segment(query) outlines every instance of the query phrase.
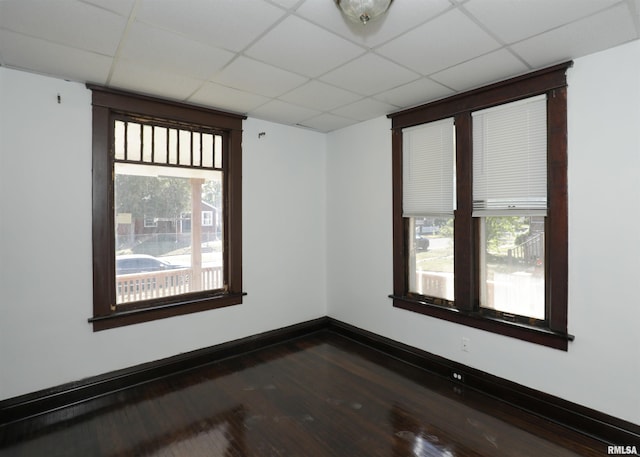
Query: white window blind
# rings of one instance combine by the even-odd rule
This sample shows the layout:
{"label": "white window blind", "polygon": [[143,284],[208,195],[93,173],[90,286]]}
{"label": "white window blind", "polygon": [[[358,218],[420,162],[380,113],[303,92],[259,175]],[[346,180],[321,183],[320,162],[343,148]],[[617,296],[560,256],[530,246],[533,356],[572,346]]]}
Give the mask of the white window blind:
{"label": "white window blind", "polygon": [[473,119],[473,217],[515,215],[546,215],[547,203],[547,143],[546,94],[472,113]]}
{"label": "white window blind", "polygon": [[430,216],[452,216],[454,209],[454,118],[448,118],[414,127],[403,129],[403,217]]}

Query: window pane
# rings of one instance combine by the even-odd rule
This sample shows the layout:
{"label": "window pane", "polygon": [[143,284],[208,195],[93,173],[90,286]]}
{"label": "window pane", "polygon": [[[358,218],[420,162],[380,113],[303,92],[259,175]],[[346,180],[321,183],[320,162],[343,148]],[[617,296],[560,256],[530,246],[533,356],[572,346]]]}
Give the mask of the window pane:
{"label": "window pane", "polygon": [[143,140],[142,147],[142,161],[147,162],[152,162],[153,152],[153,132],[154,128],[150,125],[142,125],[142,136]]}
{"label": "window pane", "polygon": [[126,160],[137,161],[142,160],[141,149],[141,126],[140,124],[128,122],[127,124],[126,151]]}
{"label": "window pane", "polygon": [[192,140],[191,142],[192,134],[190,131],[184,130],[179,130],[179,164],[182,165],[188,166],[192,165],[192,161],[191,157],[192,151]]}
{"label": "window pane", "polygon": [[193,161],[192,166],[202,166],[202,159],[201,142],[202,134],[197,132],[193,132],[192,137]]}
{"label": "window pane", "polygon": [[115,159],[120,160],[125,160],[125,146],[126,142],[125,135],[125,123],[122,121],[115,121],[114,130],[114,153]]}
{"label": "window pane", "polygon": [[414,293],[454,301],[453,218],[419,217],[410,219],[410,231],[414,235],[410,237],[409,255],[409,291]]}
{"label": "window pane", "polygon": [[444,120],[429,123],[403,130],[403,213],[406,217],[430,215],[452,215],[455,208],[455,134],[453,117]]}
{"label": "window pane", "polygon": [[222,253],[222,173],[218,171],[207,172],[204,179],[202,170],[179,169],[115,163],[116,275],[116,303],[120,304],[199,291],[223,288]]}
{"label": "window pane", "polygon": [[174,129],[168,129],[168,164],[178,164],[178,130]]}
{"label": "window pane", "polygon": [[213,156],[214,140],[214,135],[208,134],[202,134],[202,166],[207,167],[212,167],[214,164]]}
{"label": "window pane", "polygon": [[542,95],[501,105],[473,113],[473,184],[474,216],[498,216],[495,211],[534,210],[543,215],[547,208],[547,139],[546,96]]}
{"label": "window pane", "polygon": [[213,167],[220,169],[223,167],[222,144],[222,136],[218,135],[215,136],[214,151],[214,157],[215,155]]}
{"label": "window pane", "polygon": [[162,127],[154,126],[154,162],[164,164],[168,163],[168,145],[167,147],[168,132],[166,128]]}
{"label": "window pane", "polygon": [[492,309],[512,314],[539,319],[545,319],[545,309],[544,234],[545,218],[540,216],[521,217],[516,215],[507,217],[487,217],[481,219],[482,234],[481,239],[483,245],[481,263],[481,307]]}

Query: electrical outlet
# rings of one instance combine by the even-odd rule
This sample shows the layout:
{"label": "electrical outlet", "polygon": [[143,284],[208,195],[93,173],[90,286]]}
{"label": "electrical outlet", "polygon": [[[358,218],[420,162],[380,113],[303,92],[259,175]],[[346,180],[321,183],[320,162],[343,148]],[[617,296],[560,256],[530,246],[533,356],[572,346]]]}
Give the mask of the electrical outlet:
{"label": "electrical outlet", "polygon": [[452,380],[460,383],[464,383],[464,377],[462,373],[457,371],[452,371],[451,374],[451,378]]}
{"label": "electrical outlet", "polygon": [[469,338],[463,337],[462,339],[461,350],[464,352],[470,352],[470,342]]}

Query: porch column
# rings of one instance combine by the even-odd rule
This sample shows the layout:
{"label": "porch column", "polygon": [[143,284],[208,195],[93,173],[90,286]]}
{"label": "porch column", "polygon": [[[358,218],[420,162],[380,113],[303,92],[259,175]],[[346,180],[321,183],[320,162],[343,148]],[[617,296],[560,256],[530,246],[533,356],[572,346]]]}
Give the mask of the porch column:
{"label": "porch column", "polygon": [[191,291],[200,291],[202,288],[202,254],[201,243],[202,221],[202,206],[201,202],[202,196],[202,185],[205,179],[197,178],[191,178],[191,232],[191,258],[192,268]]}

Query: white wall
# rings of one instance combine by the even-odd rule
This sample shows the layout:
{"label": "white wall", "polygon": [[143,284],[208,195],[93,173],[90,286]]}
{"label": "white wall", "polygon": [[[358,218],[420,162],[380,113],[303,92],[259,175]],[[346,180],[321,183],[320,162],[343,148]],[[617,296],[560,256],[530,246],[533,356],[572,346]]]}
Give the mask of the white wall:
{"label": "white wall", "polygon": [[[387,296],[392,291],[391,168],[390,121],[383,117],[326,135],[252,119],[245,122],[244,149],[244,284],[248,294],[243,305],[94,333],[87,322],[92,310],[91,271],[91,141],[90,92],[78,84],[0,68],[0,368],[0,400],[14,396],[326,315],[510,380],[640,424],[640,397],[636,391],[640,376],[640,309],[636,303],[640,253],[640,195],[636,184],[640,164],[640,43],[636,42],[577,60],[569,75],[569,331],[577,336],[566,353],[393,308]],[[471,352],[463,353],[460,349],[462,336],[471,339]]]}
{"label": "white wall", "polygon": [[[90,91],[80,84],[0,68],[0,280],[0,400],[91,376],[201,348],[326,315],[325,194],[325,135],[250,119],[245,121],[243,183],[244,289],[248,294],[241,305],[94,333],[87,320],[92,314],[91,231],[91,118]],[[258,131],[267,134],[258,140]]]}
{"label": "white wall", "polygon": [[[394,308],[388,296],[392,291],[391,169],[390,120],[381,118],[329,134],[327,142],[328,274],[328,312],[331,317],[478,369],[636,423],[640,425],[640,397],[638,390],[640,375],[640,308],[637,304],[640,254],[640,191],[638,187],[640,158],[640,41],[579,59],[569,73],[569,132],[569,331],[576,336],[567,353]],[[461,337],[470,338],[470,352],[461,352]]]}

